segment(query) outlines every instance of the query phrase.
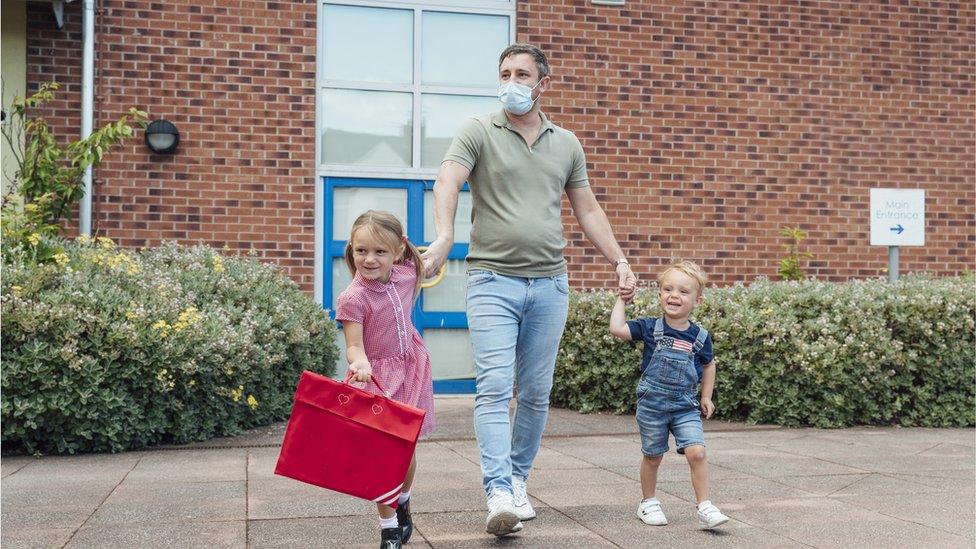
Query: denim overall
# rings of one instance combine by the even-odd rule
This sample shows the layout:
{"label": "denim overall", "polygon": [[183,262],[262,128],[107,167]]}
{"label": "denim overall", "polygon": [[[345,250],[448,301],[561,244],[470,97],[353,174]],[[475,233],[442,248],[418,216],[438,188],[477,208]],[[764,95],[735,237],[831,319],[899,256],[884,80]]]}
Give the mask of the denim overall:
{"label": "denim overall", "polygon": [[701,327],[690,353],[673,347],[674,338],[664,336],[664,321],[659,317],[655,322],[653,335],[656,347],[650,361],[643,373],[637,387],[637,422],[641,434],[642,450],[646,456],[657,456],[668,452],[668,433],[674,434],[678,453],[683,454],[685,446],[704,445],[704,439],[698,401],[696,397],[699,378],[695,363],[695,355],[702,350],[708,335],[708,331]]}

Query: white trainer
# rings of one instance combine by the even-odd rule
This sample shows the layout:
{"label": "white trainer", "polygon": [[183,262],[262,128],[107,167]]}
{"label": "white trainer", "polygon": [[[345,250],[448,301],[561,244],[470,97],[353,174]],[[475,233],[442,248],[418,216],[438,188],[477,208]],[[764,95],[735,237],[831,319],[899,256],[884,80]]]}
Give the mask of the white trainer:
{"label": "white trainer", "polygon": [[486,522],[486,532],[501,537],[517,531],[516,528],[520,522],[515,510],[511,493],[499,490],[493,490],[488,498],[488,514]]}
{"label": "white trainer", "polygon": [[720,510],[709,501],[702,501],[698,507],[699,527],[702,529],[709,529],[717,527],[726,523],[730,520],[728,516],[724,515]]}
{"label": "white trainer", "polygon": [[534,519],[537,515],[528,498],[527,493],[526,481],[518,476],[512,476],[513,492],[513,502],[517,516],[520,520],[525,521]]}
{"label": "white trainer", "polygon": [[656,526],[668,525],[668,521],[663,511],[660,501],[656,498],[646,499],[641,501],[638,508],[637,515],[645,524]]}

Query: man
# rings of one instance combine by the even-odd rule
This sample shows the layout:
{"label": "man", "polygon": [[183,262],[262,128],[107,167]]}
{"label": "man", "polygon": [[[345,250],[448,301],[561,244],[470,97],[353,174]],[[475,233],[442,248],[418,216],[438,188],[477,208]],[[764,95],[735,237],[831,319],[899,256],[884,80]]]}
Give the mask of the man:
{"label": "man", "polygon": [[[454,222],[459,191],[466,181],[470,183],[473,205],[468,264],[467,316],[476,370],[476,397],[474,417],[488,506],[487,532],[500,536],[521,530],[522,521],[536,517],[526,493],[526,480],[539,447],[547,419],[556,355],[567,317],[569,294],[560,201],[565,191],[582,231],[615,268],[621,290],[628,299],[636,289],[636,279],[614,237],[606,215],[597,202],[588,182],[584,152],[574,134],[551,123],[541,111],[539,98],[552,87],[546,55],[533,45],[515,44],[503,50],[499,62],[499,98],[504,108],[495,114],[466,121],[454,139],[441,166],[434,186],[436,238],[422,258],[429,277],[442,266],[454,241]],[[518,387],[514,427],[510,424],[509,407],[514,387]]]}

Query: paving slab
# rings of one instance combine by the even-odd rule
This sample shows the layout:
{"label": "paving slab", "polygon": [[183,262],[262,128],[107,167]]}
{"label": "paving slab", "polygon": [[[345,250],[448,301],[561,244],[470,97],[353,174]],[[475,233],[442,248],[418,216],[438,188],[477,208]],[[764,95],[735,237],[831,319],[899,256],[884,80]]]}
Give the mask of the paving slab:
{"label": "paving slab", "polygon": [[0,545],[5,549],[37,549],[60,548],[65,545],[77,528],[10,528],[4,523],[0,540]]}
{"label": "paving slab", "polygon": [[810,498],[762,500],[731,510],[732,516],[747,523],[758,525],[800,543],[816,547],[973,547],[973,540],[912,521],[906,521],[830,498],[808,497]]}
{"label": "paving slab", "polygon": [[244,482],[230,481],[200,482],[189,483],[164,481],[157,484],[142,482],[124,483],[114,490],[87,522],[92,525],[157,524],[167,522],[234,520],[244,520],[246,511],[245,502],[246,487]]}
{"label": "paving slab", "polygon": [[246,522],[242,521],[162,523],[138,523],[130,526],[124,525],[94,525],[81,528],[66,545],[66,549],[100,549],[108,547],[115,549],[143,549],[154,547],[245,547]]}

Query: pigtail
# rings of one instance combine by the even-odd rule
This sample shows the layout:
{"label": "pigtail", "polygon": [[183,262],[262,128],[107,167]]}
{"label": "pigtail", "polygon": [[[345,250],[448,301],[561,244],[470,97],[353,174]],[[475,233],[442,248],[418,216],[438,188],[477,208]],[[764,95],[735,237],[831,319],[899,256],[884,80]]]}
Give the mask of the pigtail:
{"label": "pigtail", "polygon": [[414,300],[419,296],[421,289],[421,285],[425,275],[423,262],[419,251],[414,244],[405,237],[403,237],[403,242],[405,247],[404,252],[404,260],[413,262],[416,273],[416,282],[414,296]]}
{"label": "pigtail", "polygon": [[345,262],[352,276],[355,277],[356,273],[356,269],[353,254],[353,250],[352,235],[347,242],[344,252],[344,256]]}

